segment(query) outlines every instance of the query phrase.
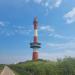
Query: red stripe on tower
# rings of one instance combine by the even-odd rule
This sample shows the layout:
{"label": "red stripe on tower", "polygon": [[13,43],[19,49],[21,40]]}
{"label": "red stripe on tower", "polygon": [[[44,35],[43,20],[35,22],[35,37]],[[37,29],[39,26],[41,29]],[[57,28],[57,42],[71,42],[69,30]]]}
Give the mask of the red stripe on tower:
{"label": "red stripe on tower", "polygon": [[37,36],[34,36],[34,43],[37,43],[38,40]]}
{"label": "red stripe on tower", "polygon": [[37,17],[35,17],[34,20],[33,25],[34,23],[34,30],[37,29],[38,25]]}
{"label": "red stripe on tower", "polygon": [[38,22],[34,23],[34,29],[37,29],[37,24],[36,23]]}
{"label": "red stripe on tower", "polygon": [[31,59],[36,60],[38,59],[38,52],[33,52],[33,58]]}

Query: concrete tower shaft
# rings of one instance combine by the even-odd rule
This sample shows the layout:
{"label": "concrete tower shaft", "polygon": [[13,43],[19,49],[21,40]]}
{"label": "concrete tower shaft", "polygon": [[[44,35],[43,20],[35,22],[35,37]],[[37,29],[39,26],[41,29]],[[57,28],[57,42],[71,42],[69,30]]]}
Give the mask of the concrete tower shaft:
{"label": "concrete tower shaft", "polygon": [[39,43],[38,42],[38,24],[37,17],[35,17],[33,22],[34,28],[34,39],[32,43],[30,43],[30,47],[33,48],[33,52],[32,59],[34,60],[38,60],[38,47],[39,49],[41,44]]}

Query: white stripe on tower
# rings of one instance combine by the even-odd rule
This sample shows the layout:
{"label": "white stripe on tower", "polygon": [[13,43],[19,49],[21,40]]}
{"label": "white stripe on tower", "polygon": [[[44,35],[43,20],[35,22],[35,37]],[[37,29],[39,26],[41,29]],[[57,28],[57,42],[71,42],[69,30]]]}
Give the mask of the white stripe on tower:
{"label": "white stripe on tower", "polygon": [[34,31],[34,36],[38,37],[38,30],[36,28]]}
{"label": "white stripe on tower", "polygon": [[34,47],[33,52],[38,52],[37,48],[35,48]]}

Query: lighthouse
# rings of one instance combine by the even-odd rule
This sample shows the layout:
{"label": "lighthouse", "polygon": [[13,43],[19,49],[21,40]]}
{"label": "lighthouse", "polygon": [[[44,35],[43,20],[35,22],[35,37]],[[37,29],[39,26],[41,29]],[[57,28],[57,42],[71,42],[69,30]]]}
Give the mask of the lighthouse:
{"label": "lighthouse", "polygon": [[37,61],[38,59],[38,55],[39,57],[38,53],[38,49],[41,48],[41,43],[38,42],[38,22],[37,17],[35,17],[33,22],[34,30],[34,38],[32,43],[30,43],[30,48],[32,48],[33,49],[32,58],[33,61]]}

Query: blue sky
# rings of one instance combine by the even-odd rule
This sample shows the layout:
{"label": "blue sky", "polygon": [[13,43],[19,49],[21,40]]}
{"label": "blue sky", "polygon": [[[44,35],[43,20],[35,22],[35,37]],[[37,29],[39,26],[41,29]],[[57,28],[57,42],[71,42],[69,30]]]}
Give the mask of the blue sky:
{"label": "blue sky", "polygon": [[33,21],[35,16],[39,17],[38,18],[39,25],[38,26],[39,42],[43,43],[42,44],[42,48],[39,49],[39,58],[47,59],[51,60],[55,60],[57,58],[62,58],[66,56],[70,56],[75,57],[75,4],[75,0],[0,0],[0,63],[15,63],[20,61],[24,61],[32,59],[32,51],[33,51],[30,47],[29,43],[33,41]]}

